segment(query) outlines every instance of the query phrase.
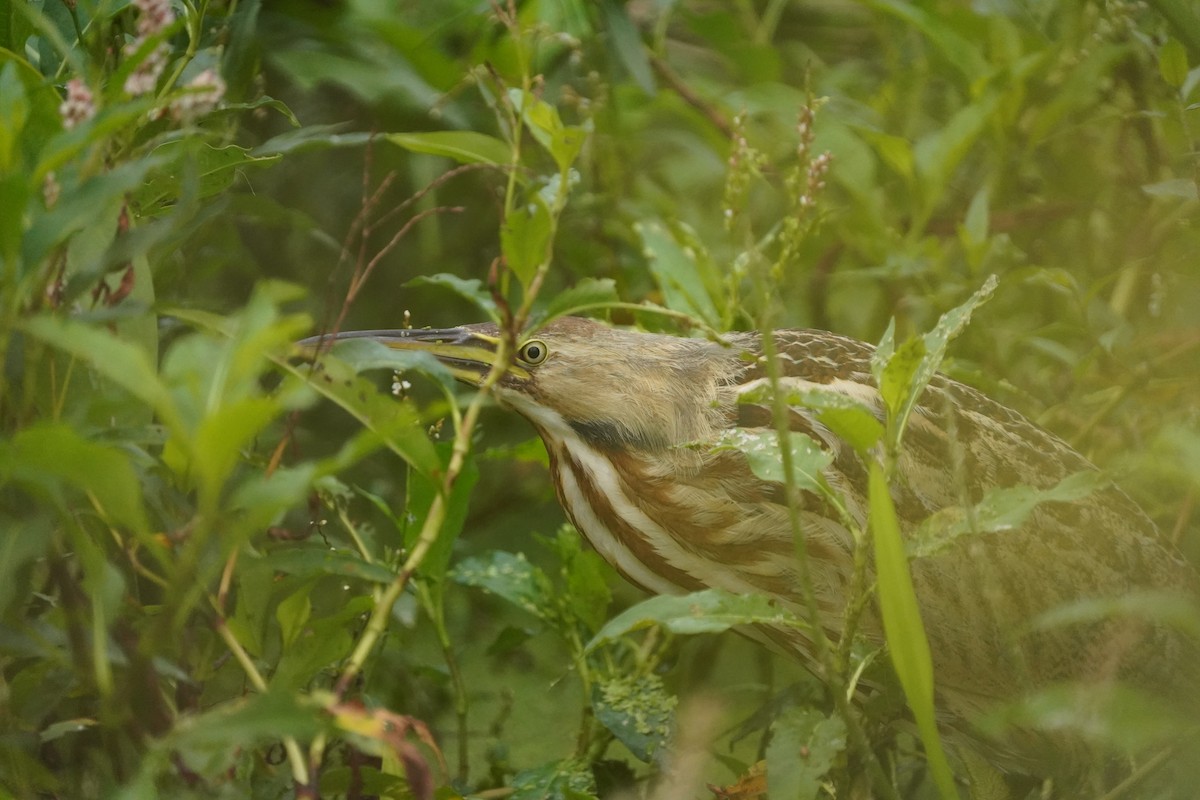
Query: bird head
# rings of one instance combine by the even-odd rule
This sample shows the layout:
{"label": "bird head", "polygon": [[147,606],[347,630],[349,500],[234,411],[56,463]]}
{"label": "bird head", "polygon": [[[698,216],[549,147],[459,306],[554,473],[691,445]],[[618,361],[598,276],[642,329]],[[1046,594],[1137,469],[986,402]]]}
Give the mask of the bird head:
{"label": "bird head", "polygon": [[[710,438],[723,424],[726,412],[734,400],[732,378],[741,372],[743,347],[723,345],[712,341],[624,330],[583,318],[558,318],[517,343],[515,355],[494,387],[496,399],[529,419],[544,436],[577,435],[602,448],[657,450]],[[496,324],[486,323],[443,329],[366,330],[340,333],[324,340],[371,339],[396,350],[428,352],[438,359],[457,379],[479,387],[499,356],[500,332]],[[321,337],[301,341],[301,346],[314,347]]]}

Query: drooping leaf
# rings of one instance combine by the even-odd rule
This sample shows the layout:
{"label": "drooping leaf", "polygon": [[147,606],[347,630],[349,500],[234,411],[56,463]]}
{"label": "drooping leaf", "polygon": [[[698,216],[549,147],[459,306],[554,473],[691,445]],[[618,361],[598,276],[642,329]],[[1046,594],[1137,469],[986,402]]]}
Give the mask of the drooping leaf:
{"label": "drooping leaf", "polygon": [[594,684],[592,694],[592,707],[598,721],[602,724],[639,759],[648,763],[661,750],[670,735],[677,698],[667,692],[660,676],[651,674],[638,677],[620,677]]}
{"label": "drooping leaf", "polygon": [[102,513],[119,525],[125,525],[143,534],[150,530],[142,495],[142,488],[126,454],[115,447],[86,439],[68,425],[44,422],[21,430],[8,442],[0,443],[0,482],[17,481],[30,490],[49,498],[63,510],[72,507],[63,491],[72,489],[90,498]]}
{"label": "drooping leaf", "polygon": [[771,725],[771,739],[767,749],[767,769],[768,797],[772,800],[811,800],[817,797],[825,777],[846,745],[847,737],[845,722],[838,716],[828,716],[812,708],[791,708],[779,716]]}
{"label": "drooping leaf", "polygon": [[553,593],[549,579],[541,569],[528,562],[523,553],[514,554],[501,551],[494,551],[483,556],[468,558],[457,564],[451,573],[451,577],[458,583],[483,589],[499,596],[516,606],[544,620],[552,621],[555,615]]}
{"label": "drooping leaf", "polygon": [[697,249],[697,243],[681,244],[668,228],[660,222],[638,222],[634,227],[640,237],[644,253],[652,273],[664,296],[665,304],[668,308],[700,318],[710,325],[719,325],[720,315],[714,300],[715,287],[711,286],[710,265],[706,262],[705,254]]}
{"label": "drooping leaf", "polygon": [[[738,450],[744,454],[753,473],[762,480],[784,483],[786,481],[778,434],[773,430],[751,430],[734,428],[723,431],[720,436],[712,445],[711,450]],[[787,439],[791,450],[792,476],[792,485],[802,491],[822,492],[824,481],[822,473],[832,462],[834,456],[806,434],[789,431]]]}
{"label": "drooping leaf", "polygon": [[633,606],[612,619],[589,642],[586,649],[591,651],[634,631],[659,624],[673,633],[686,635],[723,632],[737,626],[758,624],[798,628],[808,627],[804,621],[781,608],[771,599],[762,595],[740,595],[717,589],[709,589],[681,596],[663,595],[653,597]]}
{"label": "drooping leaf", "polygon": [[512,780],[511,787],[514,791],[507,796],[511,800],[594,800],[596,788],[592,774],[587,764],[576,760],[568,759],[549,763],[544,766],[519,772]]}
{"label": "drooping leaf", "polygon": [[613,279],[584,278],[574,286],[557,294],[541,309],[535,314],[535,324],[542,325],[561,316],[566,316],[603,307],[607,304],[616,303],[619,299]]}
{"label": "drooping leaf", "polygon": [[499,165],[509,164],[512,157],[512,151],[508,144],[497,138],[475,131],[436,131],[415,133],[397,133],[387,134],[385,138],[390,142],[413,152],[444,156],[465,164],[477,163]]}
{"label": "drooping leaf", "polygon": [[407,282],[405,286],[435,286],[447,289],[462,298],[472,303],[485,313],[493,321],[498,321],[499,315],[495,300],[479,279],[464,279],[446,272],[428,276],[419,276]]}
{"label": "drooping leaf", "polygon": [[909,538],[906,549],[911,557],[925,557],[937,553],[950,546],[963,535],[995,533],[1019,528],[1040,504],[1048,502],[1070,502],[1081,499],[1105,487],[1109,482],[1102,472],[1086,471],[1069,475],[1053,487],[1042,489],[1026,486],[991,489],[970,511],[957,507],[945,508],[928,517]]}
{"label": "drooping leaf", "polygon": [[[468,460],[455,481],[446,504],[446,513],[436,540],[421,563],[419,570],[422,576],[435,581],[442,580],[451,557],[454,544],[462,530],[469,510],[468,505],[475,485],[479,477],[479,469],[472,460]],[[414,520],[423,521],[427,515],[434,499],[441,490],[441,483],[419,475],[415,475],[410,478],[407,489],[406,511]],[[406,527],[405,536],[405,546],[411,550],[415,546],[420,527],[420,523]],[[438,446],[442,458],[448,462],[451,454],[452,443],[447,442]]]}
{"label": "drooping leaf", "polygon": [[298,576],[336,575],[381,584],[389,584],[395,577],[394,572],[381,565],[365,561],[358,554],[345,550],[336,550],[325,546],[305,545],[276,548],[262,559],[262,565],[276,571]]}

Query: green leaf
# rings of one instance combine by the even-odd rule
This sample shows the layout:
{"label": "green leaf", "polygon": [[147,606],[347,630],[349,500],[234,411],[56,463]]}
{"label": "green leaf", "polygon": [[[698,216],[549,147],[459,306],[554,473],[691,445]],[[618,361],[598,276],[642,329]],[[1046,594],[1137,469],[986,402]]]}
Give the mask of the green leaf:
{"label": "green leaf", "polygon": [[1053,608],[1040,614],[1030,623],[1033,630],[1046,630],[1058,627],[1102,622],[1117,618],[1130,618],[1157,624],[1168,625],[1200,642],[1200,619],[1197,615],[1195,603],[1189,595],[1180,592],[1149,590],[1131,591],[1119,597],[1085,598]]}
{"label": "green leaf", "polygon": [[547,151],[555,161],[558,167],[560,176],[565,176],[580,152],[586,140],[586,131],[581,127],[564,125],[555,107],[531,94],[518,89],[510,89],[509,100],[520,113],[523,120],[533,136]]}
{"label": "green leaf", "polygon": [[825,777],[846,747],[846,723],[838,716],[826,716],[815,709],[803,708],[790,708],[774,720],[771,726],[771,739],[767,749],[768,798],[772,800],[810,800],[817,797]]}
{"label": "green leaf", "polygon": [[611,597],[605,563],[594,551],[582,549],[582,536],[570,525],[565,523],[548,543],[557,556],[560,563],[561,580],[565,582],[566,592],[561,598],[572,616],[583,623],[591,635],[606,621]]}
{"label": "green leaf", "polygon": [[357,372],[375,369],[386,369],[402,372],[415,371],[432,378],[447,389],[454,387],[456,382],[454,377],[444,364],[428,352],[395,349],[377,340],[362,338],[333,341],[329,352]]}
{"label": "green leaf", "polygon": [[143,503],[141,486],[126,454],[114,447],[86,439],[65,424],[43,423],[20,430],[10,442],[0,443],[0,480],[6,482],[14,480],[49,497],[63,510],[73,507],[62,491],[69,487],[85,493],[112,522],[144,534],[149,533],[149,524]]}
{"label": "green leaf", "polygon": [[485,164],[504,165],[511,161],[512,155],[510,146],[500,139],[474,131],[437,131],[418,133],[397,133],[387,134],[384,138],[396,145],[413,152],[444,156],[465,164],[481,163]]}
{"label": "green leaf", "polygon": [[1164,699],[1119,683],[1107,685],[1101,690],[1093,683],[1069,683],[1052,686],[1029,694],[1017,701],[985,716],[980,722],[983,730],[1002,737],[1009,728],[1072,733],[1096,746],[1136,755],[1187,737],[1195,724],[1194,717],[1183,708],[1168,704]]}
{"label": "green leaf", "polygon": [[[438,582],[443,579],[456,541],[464,526],[472,493],[479,476],[479,469],[472,460],[467,460],[455,481],[446,505],[446,512],[435,542],[420,565],[419,571],[422,576]],[[405,532],[405,546],[411,550],[415,545],[423,521],[427,516],[433,501],[441,489],[441,482],[413,474],[407,486],[406,505],[407,517],[418,522],[408,526]],[[453,443],[445,442],[438,446],[442,459],[449,462]]]}
{"label": "green leaf", "polygon": [[910,557],[925,557],[940,552],[953,544],[956,539],[964,535],[1000,532],[1020,528],[1038,505],[1048,502],[1072,502],[1083,498],[1107,486],[1110,482],[1101,472],[1085,471],[1069,475],[1053,487],[1046,489],[1023,486],[991,489],[969,512],[959,507],[949,507],[938,511],[923,521],[906,543]]}
{"label": "green leaf", "polygon": [[312,615],[312,604],[310,595],[315,585],[315,581],[309,581],[304,583],[296,590],[283,599],[276,607],[276,619],[279,624],[284,649],[290,648],[303,630]]}
{"label": "green leaf", "polygon": [[513,209],[505,219],[501,231],[501,245],[506,263],[523,285],[528,286],[540,265],[549,257],[553,222],[550,210],[538,195],[532,195],[525,204]]}
{"label": "green leaf", "polygon": [[[778,433],[773,430],[752,430],[733,428],[721,432],[720,436],[711,446],[711,451],[738,450],[744,454],[753,473],[762,480],[786,483]],[[832,462],[834,456],[806,434],[788,431],[788,439],[791,455],[793,476],[792,485],[803,491],[822,492],[824,485],[822,473]]]}
{"label": "green leaf", "polygon": [[[872,447],[882,438],[884,431],[883,425],[869,406],[852,397],[825,388],[817,387],[785,391],[785,402],[790,406],[806,408],[815,411],[818,420],[860,453],[864,453]],[[759,404],[769,406],[772,400],[771,386],[765,382],[751,390],[740,393],[738,397],[739,404]]]}
{"label": "green leaf", "polygon": [[368,595],[348,596],[343,605],[331,615],[311,620],[285,651],[270,681],[272,691],[297,691],[312,683],[319,674],[346,659],[355,644],[350,632],[359,627],[372,608],[372,600]]}
{"label": "green leaf", "polygon": [[209,198],[229,188],[236,180],[246,180],[244,173],[247,168],[272,166],[281,158],[280,154],[260,155],[248,149],[232,145],[217,147],[191,137],[166,142],[154,149],[151,155],[162,162],[164,167],[134,193],[135,203],[146,213],[151,213],[160,205],[173,203],[180,195],[185,181],[195,179],[198,199]]}
{"label": "green leaf", "polygon": [[507,796],[509,800],[593,800],[596,789],[591,770],[585,762],[570,759],[548,763],[541,767],[522,771],[513,777],[511,785],[512,793]]}
{"label": "green leaf", "polygon": [[1178,39],[1170,38],[1159,48],[1158,59],[1159,71],[1164,80],[1174,88],[1179,89],[1187,79],[1189,70],[1187,52],[1185,47]]}
{"label": "green leaf", "polygon": [[390,584],[395,577],[392,571],[381,565],[365,561],[356,553],[345,550],[336,550],[325,546],[307,545],[297,545],[274,550],[260,561],[263,566],[272,570],[302,577],[309,576],[335,575],[380,584]]}
{"label": "green leaf", "polygon": [[238,751],[266,741],[277,741],[281,733],[303,739],[322,731],[322,712],[317,708],[301,704],[297,698],[281,691],[224,703],[204,713],[181,717],[167,736],[156,742],[155,747],[164,752],[177,751],[185,764],[203,775],[217,776],[229,767]]}
{"label": "green leaf", "polygon": [[958,797],[954,779],[941,744],[935,717],[933,665],[927,638],[918,605],[898,520],[883,469],[876,460],[870,463],[869,490],[870,526],[873,536],[878,598],[888,648],[894,668],[918,727],[934,781],[944,800]]}
{"label": "green leaf", "polygon": [[715,288],[712,284],[711,267],[704,252],[698,249],[698,242],[690,241],[685,245],[680,243],[670,230],[660,222],[636,222],[634,227],[641,240],[644,255],[663,295],[667,308],[697,317],[714,326],[719,323],[720,314],[713,299]]}
{"label": "green leaf", "polygon": [[468,558],[457,564],[450,574],[455,581],[463,585],[477,587],[501,597],[516,606],[546,621],[554,621],[556,615],[554,596],[549,579],[541,569],[529,563],[523,554],[494,551],[483,556]]}
{"label": "green leaf", "polygon": [[407,282],[404,286],[435,286],[449,290],[478,307],[493,321],[499,321],[499,315],[495,300],[492,295],[483,285],[482,281],[478,279],[463,279],[455,275],[444,273],[429,276],[419,276]]}
{"label": "green leaf", "polygon": [[592,278],[584,278],[574,286],[556,295],[544,308],[540,309],[535,318],[535,324],[540,326],[556,318],[602,307],[606,305],[619,302],[614,280],[609,278],[600,279]]}
{"label": "green leaf", "polygon": [[20,135],[27,121],[30,111],[24,85],[18,76],[18,68],[15,62],[8,62],[0,70],[0,128],[0,176],[15,169],[17,157],[17,151]]}
{"label": "green leaf", "polygon": [[660,675],[653,674],[635,677],[623,676],[593,684],[591,703],[597,720],[603,725],[640,760],[649,763],[665,744],[671,732],[677,698],[667,692]]}
{"label": "green leaf", "polygon": [[305,381],[324,396],[333,401],[376,435],[389,449],[422,474],[431,475],[441,468],[441,462],[412,404],[380,392],[373,383],[356,375],[352,369],[335,357],[325,356],[319,369],[308,373],[307,369],[282,362],[280,366],[293,375]]}
{"label": "green leaf", "polygon": [[252,150],[252,155],[258,157],[267,157],[335,148],[352,147],[363,147],[371,140],[372,134],[361,132],[345,132],[345,124],[311,125],[283,133],[273,137]]}
{"label": "green leaf", "polygon": [[688,635],[704,633],[719,633],[741,625],[765,625],[781,627],[808,628],[807,623],[781,608],[770,598],[760,595],[740,595],[717,589],[709,589],[682,596],[662,595],[650,598],[629,608],[608,622],[587,645],[586,650],[590,651],[634,631],[658,625],[673,633]]}
{"label": "green leaf", "polygon": [[[5,533],[0,538],[0,615],[6,614],[11,604],[28,602],[28,585],[25,578],[27,568],[46,553],[55,542],[55,532],[56,520],[50,515],[21,518],[2,515],[0,519],[0,529]],[[10,471],[17,461],[10,442],[0,443],[0,482],[1,486],[9,480]]]}
{"label": "green leaf", "polygon": [[606,28],[613,48],[621,63],[631,75],[639,88],[648,95],[653,95],[657,89],[648,57],[638,30],[630,18],[624,4],[611,0],[603,0],[602,7]]}
{"label": "green leaf", "polygon": [[889,412],[890,446],[898,447],[908,419],[925,388],[936,373],[944,358],[949,342],[965,328],[975,310],[989,299],[998,284],[998,278],[992,274],[966,302],[942,315],[934,329],[919,339],[910,339],[893,352],[891,342],[893,328],[889,327],[885,342],[881,343],[872,362],[872,369]]}

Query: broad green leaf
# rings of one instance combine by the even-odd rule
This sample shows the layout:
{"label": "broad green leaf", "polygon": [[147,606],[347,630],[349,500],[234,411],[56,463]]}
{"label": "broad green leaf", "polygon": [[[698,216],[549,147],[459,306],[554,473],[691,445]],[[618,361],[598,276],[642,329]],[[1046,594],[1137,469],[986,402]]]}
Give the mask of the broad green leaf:
{"label": "broad green leaf", "polygon": [[740,595],[717,589],[709,589],[682,596],[664,595],[656,596],[637,604],[610,620],[587,645],[586,650],[591,651],[634,631],[660,624],[670,632],[685,635],[722,632],[737,626],[758,624],[784,627],[803,628],[808,627],[805,622],[782,608],[774,601],[762,595]]}
{"label": "broad green leaf", "polygon": [[149,525],[142,499],[142,489],[126,453],[112,446],[88,440],[65,424],[41,423],[21,430],[8,442],[0,443],[0,481],[15,480],[47,496],[62,510],[74,507],[62,490],[69,487],[86,494],[111,521],[144,534],[149,532]]}
{"label": "broad green leaf", "polygon": [[396,145],[413,152],[444,156],[465,164],[479,163],[498,165],[506,165],[511,161],[512,153],[510,146],[501,140],[485,134],[474,131],[436,131],[417,133],[394,133],[385,135],[386,139]]}
{"label": "broad green leaf", "polygon": [[[778,433],[773,430],[752,430],[733,428],[721,432],[720,436],[711,446],[712,451],[737,450],[744,454],[753,473],[762,480],[786,483]],[[788,438],[792,463],[792,485],[801,490],[815,492],[821,492],[825,483],[821,472],[832,463],[833,456],[810,437],[805,434],[788,431]]]}
{"label": "broad green leaf", "polygon": [[346,132],[344,123],[333,125],[311,125],[283,133],[273,137],[252,150],[252,155],[258,157],[267,157],[334,148],[366,146],[372,135],[364,132]]}
{"label": "broad green leaf", "polygon": [[934,678],[931,654],[919,609],[897,516],[883,469],[876,460],[870,463],[869,490],[870,526],[873,536],[878,598],[888,648],[894,668],[918,727],[934,781],[944,800],[958,797],[952,773],[943,750],[936,722],[934,703]]}
{"label": "broad green leaf", "polygon": [[605,563],[594,551],[582,549],[582,536],[570,525],[564,524],[548,543],[560,562],[560,579],[567,589],[561,599],[573,617],[583,622],[589,633],[595,633],[607,619],[611,596]]}
{"label": "broad green leaf", "polygon": [[[454,545],[464,526],[472,493],[479,476],[479,471],[473,460],[467,460],[454,483],[447,501],[445,516],[437,535],[437,539],[420,565],[419,571],[422,576],[431,580],[440,581],[444,578]],[[416,520],[416,524],[409,525],[405,531],[405,546],[411,551],[434,499],[441,490],[441,481],[414,474],[407,484],[406,506],[407,518]],[[437,446],[443,460],[449,462],[453,443],[447,442]]]}
{"label": "broad green leaf", "polygon": [[337,550],[324,546],[305,545],[276,548],[261,560],[262,565],[276,571],[298,576],[336,575],[381,584],[390,584],[396,575],[384,566],[365,561],[356,553],[345,550]]}
{"label": "broad green leaf", "polygon": [[[41,176],[31,179],[32,168],[49,141],[62,131],[62,121],[58,110],[60,99],[52,84],[17,53],[6,49],[0,40],[0,115],[0,166],[0,177],[8,170],[21,165],[23,169],[14,169],[14,176],[29,181],[32,186],[37,186]],[[15,3],[10,5],[15,13],[14,25],[23,32],[28,29],[25,17]],[[0,11],[0,17],[7,13]]]}
{"label": "broad green leaf", "polygon": [[304,628],[283,654],[270,681],[271,691],[297,691],[303,689],[324,671],[329,670],[344,660],[355,646],[351,633],[358,628],[370,613],[374,601],[368,595],[347,595],[342,605],[333,613],[327,616],[310,618]]}
{"label": "broad green leaf", "polygon": [[1188,60],[1186,48],[1178,39],[1170,38],[1159,48],[1158,61],[1159,71],[1164,80],[1175,89],[1182,87],[1188,75]]}
{"label": "broad green leaf", "polygon": [[1065,683],[1039,690],[988,714],[979,721],[983,730],[1001,736],[1010,728],[1075,734],[1093,745],[1134,755],[1177,741],[1194,731],[1195,719],[1185,708],[1170,705],[1162,698],[1120,683],[1105,686],[1101,689],[1092,683]]}
{"label": "broad green leaf", "polygon": [[357,372],[373,369],[389,369],[398,372],[416,371],[432,378],[448,389],[455,386],[455,378],[445,366],[434,356],[426,352],[396,349],[376,340],[364,338],[355,338],[333,342],[329,352]]}
{"label": "broad green leaf", "polygon": [[48,256],[52,249],[95,222],[98,209],[109,208],[122,202],[129,193],[137,190],[145,184],[148,176],[160,163],[155,157],[149,156],[137,160],[124,163],[104,173],[89,179],[65,192],[53,209],[34,217],[23,240],[22,256],[27,264],[39,263]]}
{"label": "broad green leaf", "polygon": [[1109,482],[1102,472],[1088,471],[1071,474],[1050,489],[1039,489],[1027,486],[991,489],[970,511],[957,507],[950,507],[940,510],[926,519],[910,537],[907,543],[908,552],[911,557],[926,557],[942,551],[963,535],[995,533],[1020,528],[1037,506],[1047,502],[1070,502],[1081,499],[1107,486]]}
{"label": "broad green leaf", "polygon": [[250,397],[231,401],[211,410],[203,416],[189,442],[191,459],[172,465],[183,474],[192,474],[201,490],[215,497],[242,459],[244,450],[266,426],[282,414],[283,410],[276,397]]}
{"label": "broad green leaf", "polygon": [[790,708],[774,720],[771,726],[771,739],[767,749],[767,765],[768,799],[773,800],[809,800],[817,798],[826,775],[846,747],[847,735],[844,721],[838,716],[827,717],[819,711],[809,708]]}
{"label": "broad green leaf", "polygon": [[300,367],[284,362],[279,365],[295,376],[308,381],[317,391],[340,406],[368,429],[375,433],[388,448],[422,474],[431,475],[441,468],[441,463],[416,411],[409,402],[398,400],[380,392],[373,383],[355,374],[351,368],[335,358],[327,356],[323,359],[319,368],[306,375],[307,367]]}
{"label": "broad green leaf", "polygon": [[542,325],[556,318],[598,308],[619,301],[614,279],[583,278],[574,286],[558,294],[536,314],[536,325]]}
{"label": "broad green leaf", "polygon": [[501,245],[506,263],[523,285],[528,286],[538,268],[549,258],[553,222],[550,210],[539,196],[533,194],[525,204],[513,209],[505,219],[501,229]]}
{"label": "broad green leaf", "polygon": [[[0,515],[0,528],[4,533],[0,538],[0,615],[7,614],[10,605],[17,602],[24,603],[28,601],[27,584],[20,579],[26,568],[37,559],[41,559],[55,542],[55,529],[57,522],[51,514],[20,518],[6,515]],[[16,459],[10,442],[0,443],[0,468],[0,486],[8,481],[13,470],[10,466]]]}
{"label": "broad green leaf", "polygon": [[650,762],[662,749],[671,733],[674,711],[678,698],[668,693],[659,674],[651,674],[638,677],[620,677],[593,684],[591,703],[597,720],[603,725],[641,761]]}
{"label": "broad green leaf", "polygon": [[265,742],[278,740],[282,732],[301,739],[313,736],[323,729],[323,713],[318,708],[300,703],[299,699],[285,692],[274,692],[227,702],[200,714],[181,716],[167,735],[154,744],[166,752],[175,751],[188,767],[204,775],[216,777],[228,769],[237,751]]}
{"label": "broad green leaf", "polygon": [[134,194],[136,205],[146,213],[153,213],[160,205],[173,203],[180,195],[185,181],[195,178],[198,199],[205,199],[224,191],[239,179],[245,180],[244,172],[249,168],[272,166],[282,155],[257,155],[250,150],[233,145],[215,147],[197,139],[187,138],[165,142],[152,151],[152,156],[162,161],[162,168]]}
{"label": "broad green leaf", "polygon": [[18,142],[30,112],[29,103],[24,86],[18,75],[18,68],[16,62],[9,62],[0,67],[0,132],[0,176],[13,170],[16,166]]}
{"label": "broad green leaf", "polygon": [[607,33],[611,37],[612,47],[622,64],[641,90],[648,95],[653,95],[657,89],[647,54],[638,29],[630,18],[625,5],[615,0],[602,0],[601,4]]}
{"label": "broad green leaf", "polygon": [[586,131],[581,127],[564,125],[555,107],[527,92],[517,89],[510,89],[509,97],[514,106],[521,114],[523,120],[533,136],[547,151],[555,161],[561,176],[566,174],[578,156],[586,140]]}
{"label": "broad green leaf", "polygon": [[283,599],[276,607],[276,619],[279,624],[283,647],[287,649],[294,643],[304,629],[312,614],[312,604],[310,596],[316,583],[315,580],[305,582],[296,590]]}
{"label": "broad green leaf", "polygon": [[516,606],[544,620],[553,621],[555,617],[555,598],[549,579],[541,569],[529,563],[522,552],[514,554],[501,551],[494,551],[483,556],[468,558],[457,564],[450,574],[453,579],[460,584],[480,588],[499,596]]}
{"label": "broad green leaf", "polygon": [[511,783],[512,793],[507,795],[507,800],[592,800],[595,796],[596,788],[590,767],[584,762],[568,759],[549,763],[541,767],[521,771],[514,776]]}
{"label": "broad green leaf", "polygon": [[644,255],[662,293],[667,307],[700,318],[710,325],[717,325],[721,317],[713,298],[716,287],[712,285],[712,277],[705,273],[712,271],[706,255],[697,249],[699,243],[689,242],[685,247],[661,222],[636,222],[634,227],[641,240]]}
{"label": "broad green leaf", "polygon": [[[884,431],[883,425],[869,406],[852,397],[827,389],[818,387],[786,391],[785,401],[791,406],[814,410],[818,420],[857,451],[863,453],[872,447],[882,438]],[[769,406],[772,396],[770,384],[764,383],[750,391],[740,393],[737,400],[741,404],[761,404]]]}
{"label": "broad green leaf", "polygon": [[963,35],[955,26],[953,16],[939,13],[918,4],[908,3],[901,0],[869,0],[868,6],[890,14],[912,26],[929,40],[961,74],[966,84],[970,84],[985,74],[989,68],[985,50],[978,43]]}
{"label": "broad green leaf", "polygon": [[1131,618],[1157,624],[1168,625],[1200,642],[1200,618],[1194,598],[1182,592],[1147,590],[1143,591],[1131,591],[1118,597],[1085,598],[1051,609],[1040,614],[1030,623],[1033,630],[1046,630],[1058,627],[1102,622],[1116,618]]}
{"label": "broad green leaf", "polygon": [[482,281],[478,279],[464,279],[454,275],[445,273],[440,273],[429,276],[419,276],[407,282],[404,286],[435,286],[447,289],[477,306],[482,311],[493,321],[497,321],[499,317],[497,306],[492,294],[484,287]]}

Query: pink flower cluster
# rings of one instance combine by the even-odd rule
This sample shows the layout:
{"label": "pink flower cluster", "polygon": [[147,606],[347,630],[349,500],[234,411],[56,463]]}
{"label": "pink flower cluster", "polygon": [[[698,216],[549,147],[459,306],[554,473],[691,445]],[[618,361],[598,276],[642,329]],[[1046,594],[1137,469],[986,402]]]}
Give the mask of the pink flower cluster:
{"label": "pink flower cluster", "polygon": [[[137,23],[137,37],[125,47],[126,56],[131,56],[141,48],[145,40],[159,33],[174,22],[175,16],[170,6],[170,0],[133,0],[132,4],[139,12]],[[134,97],[153,91],[162,72],[166,65],[170,47],[164,42],[160,42],[145,58],[126,79],[124,86],[126,92]]]}
{"label": "pink flower cluster", "polygon": [[93,94],[81,78],[72,78],[66,85],[67,93],[66,97],[59,107],[59,112],[67,129],[72,129],[78,124],[86,121],[95,115],[96,109]]}
{"label": "pink flower cluster", "polygon": [[190,121],[214,109],[223,97],[226,88],[225,81],[212,69],[206,69],[194,77],[185,88],[185,93],[171,102],[170,111],[172,118],[183,121]]}

